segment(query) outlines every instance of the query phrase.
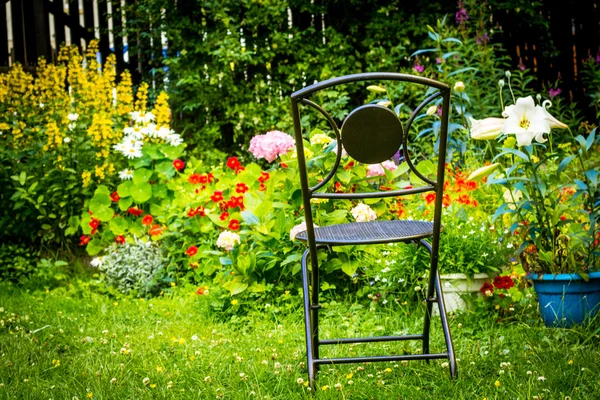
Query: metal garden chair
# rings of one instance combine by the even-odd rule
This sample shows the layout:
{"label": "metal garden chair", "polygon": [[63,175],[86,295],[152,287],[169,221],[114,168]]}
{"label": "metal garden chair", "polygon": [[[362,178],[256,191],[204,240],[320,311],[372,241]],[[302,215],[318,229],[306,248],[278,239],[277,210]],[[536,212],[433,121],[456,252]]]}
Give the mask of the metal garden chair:
{"label": "metal garden chair", "polygon": [[[446,84],[422,77],[396,73],[363,73],[336,78],[315,84],[295,92],[291,96],[292,111],[307,230],[298,234],[295,238],[308,243],[308,247],[302,258],[302,269],[308,374],[312,388],[320,365],[327,364],[409,360],[449,359],[450,376],[456,377],[457,369],[452,340],[445,310],[438,269],[438,255],[441,225],[448,119],[450,107],[450,87]],[[317,251],[331,246],[379,244],[401,242],[415,243],[427,249],[431,258],[426,300],[426,309],[422,334],[353,338],[323,339],[319,338],[319,267]],[[433,191],[436,195],[433,221],[395,220],[346,223],[331,226],[313,227],[312,199],[360,199],[404,196],[418,194]],[[404,127],[395,112],[388,108],[377,104],[369,104],[358,107],[348,114],[340,129],[332,116],[310,98],[312,94],[335,86],[363,81],[399,81],[422,86],[427,92],[428,96],[413,112]],[[390,159],[399,150],[413,173],[424,182],[422,186],[399,190],[374,191],[366,193],[330,193],[322,190],[330,183],[340,165],[343,149],[355,160],[367,164],[380,163]],[[337,152],[334,166],[320,182],[310,188],[303,141],[303,135],[299,108],[300,104],[314,109],[325,117],[335,134],[337,142]],[[432,179],[422,175],[416,168],[410,158],[408,135],[414,119],[427,106],[438,98],[442,98],[442,111],[439,135],[439,154],[436,177]],[[372,342],[404,341],[406,340],[422,341],[422,354],[334,358],[321,358],[319,348],[327,345]],[[446,352],[430,353],[430,328],[433,303],[438,305],[446,348]],[[308,262],[309,256],[311,265],[310,278]]]}

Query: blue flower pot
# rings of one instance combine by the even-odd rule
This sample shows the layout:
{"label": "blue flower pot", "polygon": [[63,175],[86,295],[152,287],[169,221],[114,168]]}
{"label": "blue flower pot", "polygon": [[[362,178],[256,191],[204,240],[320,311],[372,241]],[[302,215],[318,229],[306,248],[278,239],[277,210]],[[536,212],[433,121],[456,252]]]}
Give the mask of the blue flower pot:
{"label": "blue flower pot", "polygon": [[586,281],[577,274],[529,274],[528,278],[532,279],[538,299],[541,314],[546,326],[570,327],[575,324],[581,324],[586,318],[590,318],[596,315],[600,309],[600,272],[593,272],[588,275],[590,280]]}

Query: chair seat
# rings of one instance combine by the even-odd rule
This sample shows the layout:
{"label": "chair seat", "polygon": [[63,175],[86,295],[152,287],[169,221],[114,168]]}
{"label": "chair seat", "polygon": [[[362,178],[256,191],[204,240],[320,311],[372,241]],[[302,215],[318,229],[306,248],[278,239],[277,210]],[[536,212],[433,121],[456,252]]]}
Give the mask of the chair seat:
{"label": "chair seat", "polygon": [[[315,228],[316,244],[339,245],[368,244],[399,242],[416,240],[432,236],[433,232],[433,222],[408,220],[394,220],[390,221],[375,221],[347,223]],[[296,234],[296,239],[303,241],[308,241],[307,230]]]}

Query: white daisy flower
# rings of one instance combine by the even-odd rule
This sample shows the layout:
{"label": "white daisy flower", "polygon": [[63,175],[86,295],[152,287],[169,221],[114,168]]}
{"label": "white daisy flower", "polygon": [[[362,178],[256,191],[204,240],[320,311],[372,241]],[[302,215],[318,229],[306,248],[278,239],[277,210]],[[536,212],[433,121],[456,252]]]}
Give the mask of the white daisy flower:
{"label": "white daisy flower", "polygon": [[67,144],[71,142],[71,138],[69,137],[65,137],[63,140],[63,142]]}
{"label": "white daisy flower", "polygon": [[141,129],[144,135],[154,138],[158,137],[158,133],[156,127],[156,125],[152,123],[148,124]]}
{"label": "white daisy flower", "polygon": [[166,138],[165,141],[172,146],[177,146],[183,143],[183,140],[179,134],[177,134],[173,133]]}
{"label": "white daisy flower", "polygon": [[69,121],[77,121],[77,120],[79,116],[77,113],[69,113],[67,117]]}
{"label": "white daisy flower", "polygon": [[126,143],[126,147],[124,152],[123,153],[127,158],[131,159],[135,158],[139,158],[143,156],[142,151],[142,147],[140,143],[141,142],[136,142],[136,143],[132,145],[131,143]]}
{"label": "white daisy flower", "polygon": [[102,264],[102,257],[95,257],[90,261],[90,265],[94,267],[100,267]]}
{"label": "white daisy flower", "polygon": [[162,139],[165,140],[171,135],[174,134],[174,131],[165,126],[161,126],[157,131],[157,136]]}
{"label": "white daisy flower", "polygon": [[126,169],[119,172],[119,176],[121,180],[128,180],[132,179],[133,175],[133,171],[129,170],[131,169]]}
{"label": "white daisy flower", "polygon": [[136,127],[128,127],[124,128],[124,133],[126,136],[130,136],[135,138],[138,140],[142,140],[144,136],[143,128],[139,126],[134,126]]}

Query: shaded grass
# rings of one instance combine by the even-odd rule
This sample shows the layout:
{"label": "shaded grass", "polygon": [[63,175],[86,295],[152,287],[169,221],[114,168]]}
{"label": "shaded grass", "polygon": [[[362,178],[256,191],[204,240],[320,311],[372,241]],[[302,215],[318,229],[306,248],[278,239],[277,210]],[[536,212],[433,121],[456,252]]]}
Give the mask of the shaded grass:
{"label": "shaded grass", "polygon": [[[188,287],[152,300],[114,299],[75,287],[33,292],[0,284],[0,385],[0,398],[37,399],[153,399],[157,398],[202,399],[212,398],[243,399],[251,398],[288,399],[311,398],[307,388],[299,379],[306,381],[303,317],[298,296],[290,296],[273,306],[256,305],[256,310],[245,316],[227,317],[210,314],[207,296],[199,297]],[[529,398],[552,399],[592,399],[600,394],[600,341],[594,332],[597,326],[592,323],[575,329],[547,329],[536,320],[499,325],[492,319],[474,313],[450,318],[459,365],[459,379],[451,380],[442,360],[430,362],[382,363],[323,366],[319,375],[317,397],[325,399],[483,399]],[[332,337],[419,333],[423,312],[422,305],[410,307],[397,305],[371,312],[360,305],[330,302],[323,312],[322,337]],[[357,356],[421,351],[417,342],[332,346],[323,350],[323,356]],[[432,351],[445,351],[437,318],[433,326]]]}

